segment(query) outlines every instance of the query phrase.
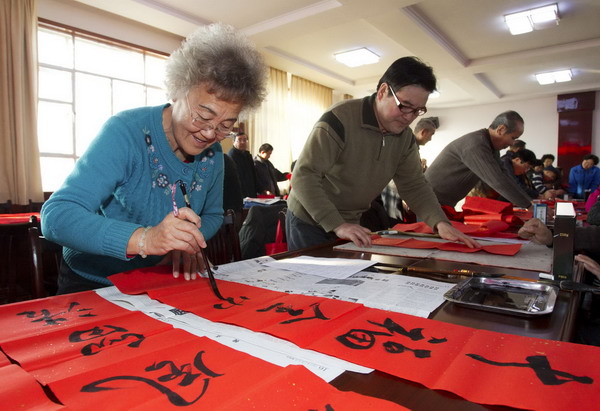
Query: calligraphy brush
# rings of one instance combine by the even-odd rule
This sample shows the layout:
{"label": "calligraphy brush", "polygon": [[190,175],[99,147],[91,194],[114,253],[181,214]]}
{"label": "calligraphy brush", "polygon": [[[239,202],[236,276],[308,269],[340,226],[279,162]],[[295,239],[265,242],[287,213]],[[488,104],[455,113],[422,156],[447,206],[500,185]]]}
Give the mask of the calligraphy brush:
{"label": "calligraphy brush", "polygon": [[382,231],[377,231],[369,233],[372,235],[401,235],[417,237],[418,237],[441,238],[439,234],[427,233],[412,232],[408,232],[396,230],[380,230]]}
{"label": "calligraphy brush", "polygon": [[200,251],[206,268],[209,279],[210,284],[212,289],[214,293],[219,299],[224,300],[229,300],[227,298],[223,297],[219,290],[212,270],[210,266],[210,264],[202,247]]}
{"label": "calligraphy brush", "polygon": [[563,280],[559,284],[561,290],[574,291],[587,292],[591,292],[595,294],[600,294],[600,287],[597,287],[571,281],[567,281]]}
{"label": "calligraphy brush", "polygon": [[504,274],[494,273],[479,272],[463,269],[447,270],[427,268],[423,267],[405,266],[400,266],[388,265],[383,263],[379,263],[373,266],[376,269],[393,273],[406,273],[411,272],[423,274],[433,274],[449,276],[478,277],[496,278],[505,276]]}
{"label": "calligraphy brush", "polygon": [[[200,249],[200,250],[207,272],[212,290],[217,297],[222,300],[228,300],[223,297],[219,290],[207,257],[203,248]],[[186,207],[192,209],[187,194],[184,183],[180,180],[179,185],[182,192],[184,199]]]}

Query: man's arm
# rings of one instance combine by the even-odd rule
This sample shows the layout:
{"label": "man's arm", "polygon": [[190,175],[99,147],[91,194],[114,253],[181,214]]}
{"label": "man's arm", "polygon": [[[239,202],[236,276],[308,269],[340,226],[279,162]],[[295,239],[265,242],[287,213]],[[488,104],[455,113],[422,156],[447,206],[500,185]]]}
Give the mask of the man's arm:
{"label": "man's arm", "polygon": [[446,215],[441,209],[439,202],[429,183],[426,179],[421,169],[420,158],[416,144],[405,153],[396,170],[393,180],[400,196],[407,204],[414,213],[426,223],[433,228],[440,222],[448,222]]}
{"label": "man's arm", "polygon": [[334,204],[330,201],[322,183],[326,174],[334,164],[343,149],[343,140],[327,124],[319,122],[312,131],[297,161],[292,178],[292,193],[315,221],[326,231],[332,231],[344,223],[345,221]]}
{"label": "man's arm", "polygon": [[498,159],[494,156],[492,151],[484,147],[476,146],[469,150],[465,150],[465,154],[462,159],[465,165],[484,182],[509,201],[517,206],[527,208],[531,206],[531,200],[527,193],[520,188],[513,178],[505,173]]}

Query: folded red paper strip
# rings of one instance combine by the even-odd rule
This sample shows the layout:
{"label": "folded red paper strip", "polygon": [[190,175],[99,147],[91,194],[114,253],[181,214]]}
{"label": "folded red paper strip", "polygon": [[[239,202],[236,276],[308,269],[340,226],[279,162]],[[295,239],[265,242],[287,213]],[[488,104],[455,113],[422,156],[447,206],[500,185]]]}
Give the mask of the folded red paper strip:
{"label": "folded red paper strip", "polygon": [[502,201],[479,197],[470,196],[465,199],[461,212],[456,211],[454,208],[447,206],[442,207],[448,218],[454,221],[459,221],[473,225],[481,225],[489,221],[501,221],[513,226],[519,226],[523,224],[523,219],[530,219],[532,215],[526,214],[521,214],[515,215],[512,204]]}
{"label": "folded red paper strip", "polygon": [[85,292],[0,307],[0,346],[19,366],[11,364],[0,367],[0,403],[4,409],[30,408],[58,409],[63,407],[50,401],[38,383],[46,384],[60,401],[71,409],[108,409],[112,410],[153,409],[180,409],[186,407],[208,409],[288,408],[309,409],[404,409],[396,404],[350,392],[340,392],[301,366],[279,367],[204,338],[200,338],[137,312],[132,312],[119,307],[90,292]]}
{"label": "folded red paper strip", "polygon": [[[177,285],[182,283],[172,279],[173,288],[148,290],[151,297],[211,320],[234,324],[291,340],[298,345],[383,371],[401,378],[422,384],[430,388],[450,391],[474,402],[531,409],[588,409],[600,399],[600,391],[597,385],[600,378],[600,348],[483,331],[402,314],[367,308],[361,305],[322,298],[292,295],[219,280],[219,286],[226,295],[232,296],[230,303],[225,303],[212,295],[207,281],[189,282],[186,288]],[[125,274],[110,277],[118,287],[126,276],[129,284],[141,284],[155,276],[173,277],[146,270],[138,270]],[[142,291],[138,285],[136,292]]]}
{"label": "folded red paper strip", "polygon": [[372,235],[372,242],[374,245],[418,249],[438,249],[444,251],[454,251],[466,253],[472,253],[480,251],[484,251],[493,254],[512,256],[518,253],[521,247],[521,244],[507,244],[485,245],[480,248],[470,248],[466,245],[462,243],[446,242],[436,242],[410,238],[408,239],[381,237],[377,235]]}
{"label": "folded red paper strip", "polygon": [[[471,224],[466,224],[455,221],[451,221],[452,226],[465,234],[472,236],[510,238],[516,238],[518,237],[516,233],[505,233],[504,231],[510,227],[508,223],[496,220],[486,220],[479,224],[475,225]],[[433,234],[433,229],[423,222],[416,222],[418,223],[404,224],[400,223],[395,225],[392,229],[404,232],[414,232],[418,233]]]}

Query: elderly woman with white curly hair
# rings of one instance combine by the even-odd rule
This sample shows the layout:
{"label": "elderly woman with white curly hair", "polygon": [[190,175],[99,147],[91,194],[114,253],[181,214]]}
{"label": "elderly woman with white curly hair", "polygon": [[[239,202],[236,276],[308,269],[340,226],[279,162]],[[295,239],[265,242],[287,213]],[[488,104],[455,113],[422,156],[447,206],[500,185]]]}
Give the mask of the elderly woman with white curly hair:
{"label": "elderly woman with white curly hair", "polygon": [[185,279],[196,279],[196,272],[203,272],[205,267],[200,251],[221,226],[223,215],[223,155],[220,141],[229,136],[242,110],[257,108],[265,97],[267,69],[260,54],[246,38],[227,25],[213,24],[199,29],[189,36],[169,58],[166,69],[166,87],[171,103],[155,107],[144,107],[121,112],[108,120],[59,190],[45,203],[42,212],[42,231],[47,238],[64,246],[63,259],[59,276],[59,294],[81,291],[112,285],[106,277],[112,274],[168,262],[172,263],[174,276],[184,275]]}

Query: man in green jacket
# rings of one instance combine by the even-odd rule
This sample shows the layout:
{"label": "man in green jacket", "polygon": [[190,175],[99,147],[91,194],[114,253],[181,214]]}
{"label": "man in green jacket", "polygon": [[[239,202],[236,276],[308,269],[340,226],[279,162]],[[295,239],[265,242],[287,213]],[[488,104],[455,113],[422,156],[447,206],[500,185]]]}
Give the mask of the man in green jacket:
{"label": "man in green jacket", "polygon": [[292,250],[328,242],[338,237],[353,241],[357,246],[368,247],[372,244],[369,229],[359,225],[360,215],[369,208],[372,199],[379,195],[388,182],[393,179],[401,196],[415,213],[446,240],[461,241],[472,247],[478,246],[477,242],[452,227],[445,216],[431,188],[423,176],[418,148],[412,130],[408,127],[418,116],[426,113],[426,104],[430,93],[436,89],[436,79],[431,68],[415,57],[405,57],[397,60],[389,67],[380,80],[375,94],[361,99],[344,101],[335,105],[321,117],[315,125],[298,159],[294,170],[286,217],[286,229],[288,249]]}

